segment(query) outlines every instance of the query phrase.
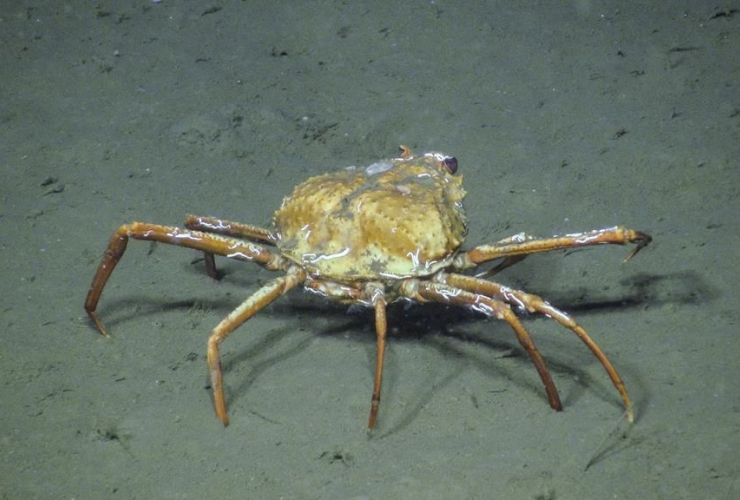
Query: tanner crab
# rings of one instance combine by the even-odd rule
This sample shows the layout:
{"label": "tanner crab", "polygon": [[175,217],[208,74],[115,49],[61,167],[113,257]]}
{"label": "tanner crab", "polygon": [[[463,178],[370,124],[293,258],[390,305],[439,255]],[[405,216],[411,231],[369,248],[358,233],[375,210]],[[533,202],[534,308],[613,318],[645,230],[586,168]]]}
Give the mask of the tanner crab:
{"label": "tanner crab", "polygon": [[[414,155],[409,148],[401,145],[399,157],[370,165],[312,177],[297,186],[275,214],[273,228],[269,229],[207,217],[188,216],[184,228],[137,222],[123,225],[113,235],[95,275],[85,303],[86,312],[103,335],[109,335],[95,312],[103,289],[126,248],[129,238],[167,243],[205,252],[206,272],[216,278],[214,255],[252,262],[283,273],[256,291],[216,326],[208,339],[207,352],[216,415],[227,426],[228,420],[218,346],[235,329],[279,297],[298,285],[344,303],[365,305],[374,309],[377,344],[377,359],[368,428],[375,426],[379,406],[387,327],[386,304],[402,299],[467,306],[507,322],[532,360],[545,387],[550,406],[556,410],[563,409],[558,392],[543,359],[530,336],[510,306],[546,315],[575,333],[602,364],[621,397],[629,420],[633,419],[630,399],[620,376],[601,349],[573,319],[538,296],[504,286],[486,278],[534,253],[604,244],[637,244],[625,261],[651,241],[649,234],[622,227],[538,239],[522,233],[494,243],[461,250],[467,231],[462,203],[465,193],[456,158],[436,153]],[[499,264],[476,276],[462,273],[499,258]]]}

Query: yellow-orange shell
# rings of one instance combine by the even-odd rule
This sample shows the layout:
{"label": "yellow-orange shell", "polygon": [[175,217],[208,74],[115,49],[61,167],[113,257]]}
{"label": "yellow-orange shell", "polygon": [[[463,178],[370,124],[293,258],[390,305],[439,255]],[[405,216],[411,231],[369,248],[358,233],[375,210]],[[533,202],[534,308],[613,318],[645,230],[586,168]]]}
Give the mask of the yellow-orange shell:
{"label": "yellow-orange shell", "polygon": [[352,280],[376,280],[429,275],[449,265],[466,234],[465,216],[461,202],[466,193],[462,187],[462,176],[452,174],[444,163],[446,156],[434,153],[414,157],[409,154],[405,157],[382,161],[365,168],[352,167],[342,171],[312,177],[296,187],[291,195],[285,198],[280,209],[275,213],[274,220],[280,250],[288,258],[304,267],[311,275],[343,281]]}

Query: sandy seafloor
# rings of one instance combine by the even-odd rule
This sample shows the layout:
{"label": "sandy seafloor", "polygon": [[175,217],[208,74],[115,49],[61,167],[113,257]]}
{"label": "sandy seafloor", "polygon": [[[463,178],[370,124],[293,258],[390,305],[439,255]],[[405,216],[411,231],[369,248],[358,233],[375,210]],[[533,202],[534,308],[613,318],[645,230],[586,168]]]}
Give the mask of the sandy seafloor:
{"label": "sandy seafloor", "polygon": [[[0,18],[0,499],[740,499],[740,342],[738,300],[740,229],[740,3],[719,1],[408,2],[276,1],[23,1],[3,1]],[[622,224],[651,233],[655,242],[625,265],[626,247],[535,255],[495,279],[544,296],[576,317],[611,357],[636,402],[637,422],[626,426],[618,396],[598,362],[573,334],[545,318],[524,317],[559,386],[565,410],[551,411],[536,372],[507,325],[472,312],[432,306],[392,307],[380,421],[371,437],[366,433],[375,351],[372,316],[297,290],[261,313],[222,344],[231,425],[225,429],[213,415],[205,359],[206,338],[219,320],[273,275],[253,265],[221,259],[222,281],[208,279],[195,251],[132,241],[98,308],[114,339],[98,335],[83,312],[83,300],[108,238],[119,225],[134,220],[175,225],[189,212],[265,225],[291,187],[310,175],[393,156],[399,143],[457,156],[468,193],[469,247],[524,232],[546,236]]]}

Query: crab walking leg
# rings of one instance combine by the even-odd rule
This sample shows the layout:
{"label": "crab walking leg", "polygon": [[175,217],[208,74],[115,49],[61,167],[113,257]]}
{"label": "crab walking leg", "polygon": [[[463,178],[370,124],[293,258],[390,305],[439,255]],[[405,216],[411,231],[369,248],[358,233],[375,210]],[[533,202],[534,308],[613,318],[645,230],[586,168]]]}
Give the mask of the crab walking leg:
{"label": "crab walking leg", "polygon": [[634,419],[632,404],[624,383],[613,365],[604,353],[583,328],[578,325],[569,315],[551,305],[539,296],[518,290],[514,290],[499,284],[458,274],[440,274],[438,279],[447,284],[471,292],[486,295],[505,302],[523,307],[531,313],[537,312],[555,320],[561,325],[573,331],[591,351],[601,363],[621,397],[624,405],[628,421],[633,423]]}
{"label": "crab walking leg", "polygon": [[[188,215],[184,223],[185,227],[191,230],[201,231],[209,233],[213,233],[231,237],[242,238],[274,246],[278,239],[272,232],[267,229],[256,226],[233,222],[211,217]],[[219,279],[219,275],[216,268],[214,254],[207,251],[203,253],[207,275],[214,279]]]}
{"label": "crab walking leg", "polygon": [[460,270],[469,269],[478,265],[498,258],[532,254],[563,249],[606,244],[616,244],[623,245],[635,242],[636,246],[623,261],[629,260],[640,250],[650,243],[652,238],[645,233],[623,227],[614,227],[605,229],[548,238],[535,238],[523,234],[519,237],[514,237],[506,239],[494,244],[481,245],[458,255],[454,261],[453,266]]}
{"label": "crab walking leg", "polygon": [[185,247],[225,256],[239,260],[252,261],[260,264],[271,270],[279,270],[284,267],[285,259],[270,252],[258,244],[218,235],[195,231],[184,230],[180,228],[146,223],[135,222],[120,227],[112,236],[94,277],[85,302],[85,308],[89,316],[103,336],[110,336],[95,312],[103,290],[115,267],[125,252],[129,238],[166,243]]}
{"label": "crab walking leg", "polygon": [[249,239],[273,246],[278,242],[277,236],[268,229],[257,226],[234,222],[211,217],[188,215],[184,224],[188,229],[219,234],[226,236]]}
{"label": "crab walking leg", "polygon": [[[479,293],[472,293],[453,286],[439,283],[419,282],[416,292],[422,299],[458,305],[469,306],[479,311],[505,321],[514,331],[520,343],[528,353],[533,362],[544,385],[550,406],[557,411],[562,411],[562,404],[557,390],[546,364],[529,333],[521,323],[508,304]],[[406,291],[403,287],[402,294]]]}
{"label": "crab walking leg", "polygon": [[387,329],[386,306],[386,302],[382,288],[378,286],[371,286],[368,286],[371,292],[372,302],[375,312],[375,321],[377,344],[376,370],[375,375],[373,392],[371,402],[371,409],[368,422],[368,430],[372,430],[376,422],[379,406],[382,383],[382,377],[384,361],[385,344]]}
{"label": "crab walking leg", "polygon": [[376,367],[370,414],[368,421],[368,431],[372,430],[376,423],[380,399],[387,327],[386,306],[387,305],[382,284],[373,282],[367,284],[363,290],[336,282],[315,279],[308,277],[303,284],[303,288],[337,300],[349,303],[372,303],[375,313],[375,324],[377,344]]}
{"label": "crab walking leg", "polygon": [[223,378],[218,347],[221,342],[232,332],[262,309],[305,280],[305,274],[300,268],[293,266],[288,270],[288,275],[276,278],[258,290],[240,305],[215,327],[207,342],[207,361],[209,367],[212,387],[214,408],[217,416],[226,427],[229,423],[223,387]]}

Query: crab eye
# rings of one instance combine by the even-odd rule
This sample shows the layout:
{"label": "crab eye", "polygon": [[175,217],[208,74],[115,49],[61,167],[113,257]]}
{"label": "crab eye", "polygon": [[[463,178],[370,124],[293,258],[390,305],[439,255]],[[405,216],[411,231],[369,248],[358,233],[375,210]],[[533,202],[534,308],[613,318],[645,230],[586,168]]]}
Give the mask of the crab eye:
{"label": "crab eye", "polygon": [[442,161],[442,162],[449,172],[453,175],[457,172],[458,168],[458,163],[456,158],[454,157],[445,157]]}

